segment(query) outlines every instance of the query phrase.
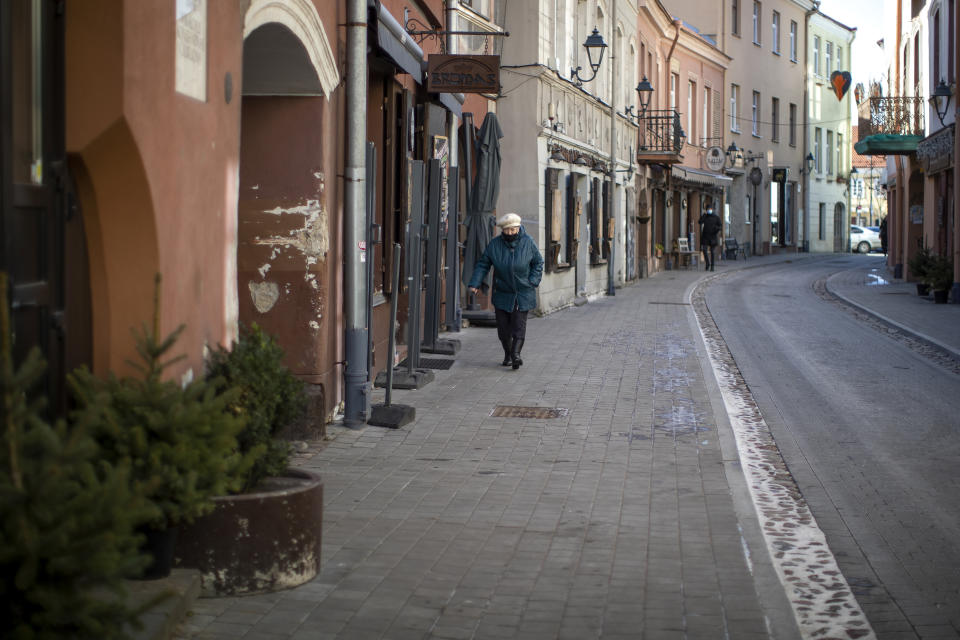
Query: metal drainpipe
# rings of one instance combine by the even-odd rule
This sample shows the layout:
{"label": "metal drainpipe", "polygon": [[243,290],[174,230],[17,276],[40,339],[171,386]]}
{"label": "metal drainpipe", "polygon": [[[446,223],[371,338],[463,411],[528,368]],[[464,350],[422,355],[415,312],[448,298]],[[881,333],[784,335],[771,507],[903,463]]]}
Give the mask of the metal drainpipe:
{"label": "metal drainpipe", "polygon": [[[954,63],[954,77],[953,81],[954,91],[955,122],[954,127],[953,185],[955,195],[960,186],[960,135],[957,135],[957,123],[960,119],[960,111],[957,104],[960,99],[957,77],[960,72],[960,49],[955,42],[954,47],[955,58]],[[953,252],[954,280],[951,295],[951,303],[960,304],[960,200],[954,195],[954,223]],[[954,39],[960,32],[960,13],[958,3],[954,2],[951,6],[953,10],[954,32]]]}
{"label": "metal drainpipe", "polygon": [[[617,235],[616,213],[617,209],[616,187],[616,119],[617,67],[620,57],[616,55],[617,47],[616,23],[617,19],[617,5],[616,0],[612,0],[611,11],[611,37],[612,49],[610,58],[611,66],[610,126],[610,163],[609,172],[610,176],[609,199],[611,210],[611,216],[614,221],[614,232],[610,242],[610,249],[608,257],[608,279],[607,296],[615,296],[615,263]],[[605,229],[601,229],[600,233],[605,233]]]}
{"label": "metal drainpipe", "polygon": [[347,0],[346,46],[346,139],[344,181],[344,270],[345,378],[345,402],[344,425],[351,428],[363,428],[368,418],[370,396],[367,369],[367,339],[368,329],[365,325],[366,282],[359,243],[365,239],[365,161],[367,74],[366,50],[367,46],[367,0]]}
{"label": "metal drainpipe", "polygon": [[[449,164],[451,173],[457,172],[459,163],[459,146],[458,141],[459,119],[454,113],[448,112],[448,130],[447,134],[448,140]],[[460,271],[461,265],[447,265],[449,270],[446,275],[448,279],[453,278],[457,283],[456,287],[450,287],[448,292],[455,292],[455,299],[446,301],[446,305],[454,305],[458,311],[456,315],[458,324],[460,316]],[[446,14],[446,30],[456,30],[453,22],[457,12],[451,7],[454,3],[450,2]],[[449,55],[458,53],[456,36],[452,34],[447,34],[446,50]],[[453,225],[454,229],[459,229],[459,220],[448,217],[448,225]],[[447,330],[460,331],[459,325],[452,327],[448,326]],[[453,235],[459,239],[459,231]],[[458,218],[460,210],[457,206]],[[458,197],[460,196],[458,188]]]}
{"label": "metal drainpipe", "polygon": [[809,85],[809,31],[810,17],[820,9],[818,1],[811,10],[805,12],[804,47],[804,121],[803,125],[804,131],[804,139],[801,163],[801,171],[804,171],[804,206],[803,229],[803,248],[805,252],[810,252],[810,176],[811,170],[806,167],[806,160],[809,150],[810,141],[809,136],[810,132]]}

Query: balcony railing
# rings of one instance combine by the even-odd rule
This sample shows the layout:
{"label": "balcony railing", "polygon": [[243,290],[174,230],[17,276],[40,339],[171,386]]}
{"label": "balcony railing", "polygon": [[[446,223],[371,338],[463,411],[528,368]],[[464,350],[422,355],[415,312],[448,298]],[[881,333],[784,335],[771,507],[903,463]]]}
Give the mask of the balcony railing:
{"label": "balcony railing", "polygon": [[924,103],[921,98],[901,97],[883,97],[867,99],[858,106],[858,136],[860,140],[879,134],[906,135],[917,135],[922,136],[924,132]]}
{"label": "balcony railing", "polygon": [[642,157],[658,154],[663,154],[679,156],[683,144],[682,129],[680,123],[680,114],[675,110],[670,109],[666,110],[648,110],[642,115],[639,137],[638,156]]}

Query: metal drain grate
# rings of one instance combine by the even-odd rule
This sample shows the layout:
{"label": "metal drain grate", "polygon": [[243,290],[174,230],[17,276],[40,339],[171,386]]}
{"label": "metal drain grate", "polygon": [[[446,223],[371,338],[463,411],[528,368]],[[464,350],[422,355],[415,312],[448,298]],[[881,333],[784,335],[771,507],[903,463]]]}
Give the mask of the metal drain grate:
{"label": "metal drain grate", "polygon": [[[451,368],[455,361],[454,359],[438,358],[429,358],[421,357],[419,361],[419,367],[429,369],[447,370]],[[407,366],[407,362],[405,358],[398,366],[400,368],[404,368]]]}
{"label": "metal drain grate", "polygon": [[552,419],[566,416],[569,410],[564,408],[529,407],[517,406],[503,406],[497,405],[490,414],[491,417],[503,417],[533,419]]}

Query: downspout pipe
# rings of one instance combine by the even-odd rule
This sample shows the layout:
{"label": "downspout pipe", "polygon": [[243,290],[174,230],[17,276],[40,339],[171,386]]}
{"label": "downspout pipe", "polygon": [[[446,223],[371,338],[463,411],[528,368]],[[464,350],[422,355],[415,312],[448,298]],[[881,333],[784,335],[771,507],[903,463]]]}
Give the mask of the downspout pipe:
{"label": "downspout pipe", "polygon": [[811,170],[806,167],[806,159],[810,151],[810,76],[809,29],[811,16],[819,11],[820,3],[815,1],[812,8],[805,12],[804,39],[804,118],[803,122],[804,138],[801,162],[801,170],[804,176],[803,252],[810,252],[810,221],[811,213],[810,186],[811,182],[810,177]]}
{"label": "downspout pipe", "polygon": [[367,100],[367,0],[346,0],[346,147],[345,151],[343,229],[344,275],[343,295],[344,301],[345,406],[344,425],[355,429],[364,427],[369,415],[370,398],[367,368],[368,328],[366,324],[366,281],[360,243],[365,240],[365,214],[366,162],[365,153]]}
{"label": "downspout pipe", "polygon": [[[960,83],[956,82],[960,72],[960,48],[955,41],[954,48],[954,76],[953,80],[954,96],[953,102],[955,110],[953,166],[953,182],[955,194],[960,184],[960,138],[957,134],[957,122],[960,122],[960,109],[956,108],[960,98]],[[950,301],[955,304],[960,304],[960,200],[954,195],[953,224],[953,254],[954,276]],[[950,5],[954,14],[951,18],[954,25],[953,29],[954,39],[960,31],[960,6],[955,2]]]}
{"label": "downspout pipe", "polygon": [[[617,230],[616,161],[616,101],[619,57],[617,53],[617,0],[612,0],[611,11],[611,35],[612,49],[610,59],[611,63],[610,130],[610,154],[609,163],[610,181],[608,198],[611,216],[614,221],[614,231],[610,240],[610,248],[608,258],[607,273],[608,277],[607,296],[615,296],[615,262],[617,239]],[[605,229],[600,232],[605,233]]]}

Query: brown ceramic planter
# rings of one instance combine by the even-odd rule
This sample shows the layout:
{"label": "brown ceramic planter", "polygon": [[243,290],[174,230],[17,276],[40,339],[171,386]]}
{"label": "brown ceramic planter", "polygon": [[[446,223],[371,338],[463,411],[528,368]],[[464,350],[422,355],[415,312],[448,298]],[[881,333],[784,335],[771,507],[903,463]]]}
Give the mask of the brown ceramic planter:
{"label": "brown ceramic planter", "polygon": [[199,569],[202,579],[202,595],[206,597],[262,593],[290,588],[304,583],[315,577],[320,569],[323,487],[320,476],[300,469],[289,469],[284,476],[267,479],[256,493],[216,497],[213,512],[180,529],[175,556],[176,566]]}

